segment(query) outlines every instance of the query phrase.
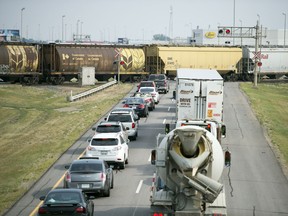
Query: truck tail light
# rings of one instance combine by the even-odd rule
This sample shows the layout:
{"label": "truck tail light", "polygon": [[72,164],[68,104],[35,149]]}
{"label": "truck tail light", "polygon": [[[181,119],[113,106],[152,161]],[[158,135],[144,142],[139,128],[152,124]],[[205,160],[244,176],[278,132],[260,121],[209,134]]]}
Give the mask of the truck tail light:
{"label": "truck tail light", "polygon": [[135,123],[133,122],[132,124],[132,128],[135,128]]}
{"label": "truck tail light", "polygon": [[129,108],[129,104],[124,104],[123,107],[125,108]]}

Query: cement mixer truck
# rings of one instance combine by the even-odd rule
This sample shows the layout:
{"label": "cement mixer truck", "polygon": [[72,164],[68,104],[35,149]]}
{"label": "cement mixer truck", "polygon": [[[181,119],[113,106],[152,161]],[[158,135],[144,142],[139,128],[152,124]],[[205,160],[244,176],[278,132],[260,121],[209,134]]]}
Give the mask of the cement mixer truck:
{"label": "cement mixer truck", "polygon": [[223,185],[221,182],[221,177],[225,162],[227,166],[230,162],[230,156],[223,153],[221,145],[215,136],[205,128],[193,125],[188,126],[178,127],[171,131],[165,135],[158,135],[157,142],[157,148],[151,151],[151,164],[155,165],[156,171],[153,178],[150,197],[151,207],[151,216],[164,216],[172,215],[178,216],[191,215],[195,216],[210,215],[227,215],[226,210],[225,195],[223,191]]}

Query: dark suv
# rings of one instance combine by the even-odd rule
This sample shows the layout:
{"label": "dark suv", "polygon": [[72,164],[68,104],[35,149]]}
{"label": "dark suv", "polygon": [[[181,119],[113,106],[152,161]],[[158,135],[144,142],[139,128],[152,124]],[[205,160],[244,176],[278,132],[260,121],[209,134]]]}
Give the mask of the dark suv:
{"label": "dark suv", "polygon": [[79,160],[74,160],[70,166],[65,166],[68,170],[65,175],[64,182],[64,188],[80,188],[83,192],[88,193],[94,193],[98,192],[102,193],[102,195],[106,196],[110,196],[110,191],[113,187],[113,171],[105,161],[98,159],[83,157]]}
{"label": "dark suv", "polygon": [[150,74],[148,80],[150,81],[154,81],[156,85],[157,89],[159,93],[162,92],[166,93],[169,92],[169,83],[167,78],[165,74]]}

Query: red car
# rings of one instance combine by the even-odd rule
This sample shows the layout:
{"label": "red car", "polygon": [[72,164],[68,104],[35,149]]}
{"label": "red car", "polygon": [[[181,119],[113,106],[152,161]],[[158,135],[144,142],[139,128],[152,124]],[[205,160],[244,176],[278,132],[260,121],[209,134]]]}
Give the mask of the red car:
{"label": "red car", "polygon": [[138,90],[142,87],[155,87],[156,89],[156,85],[154,81],[142,81],[138,84],[137,88],[138,87],[137,91],[140,91]]}

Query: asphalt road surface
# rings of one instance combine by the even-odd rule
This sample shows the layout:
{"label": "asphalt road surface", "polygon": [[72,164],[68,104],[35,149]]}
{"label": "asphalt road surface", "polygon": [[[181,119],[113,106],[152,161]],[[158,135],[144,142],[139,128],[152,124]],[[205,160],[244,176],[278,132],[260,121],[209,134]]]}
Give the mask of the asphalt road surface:
{"label": "asphalt road surface", "polygon": [[[258,215],[265,216],[288,215],[288,182],[281,169],[280,165],[269,144],[260,125],[251,110],[247,101],[241,92],[238,87],[238,83],[225,83],[224,114],[224,121],[227,127],[227,136],[223,141],[223,150],[229,150],[232,154],[232,164],[230,168],[225,168],[223,175],[226,194],[227,212],[229,216],[253,216]],[[164,127],[165,123],[171,123],[175,122],[175,103],[172,99],[172,92],[175,87],[175,82],[171,82],[170,92],[166,94],[161,94],[161,99],[155,110],[150,112],[149,117],[140,119],[140,127],[137,140],[129,143],[130,152],[129,159],[129,163],[124,170],[118,171],[114,171],[114,187],[111,191],[110,197],[97,197],[93,200],[95,204],[95,210],[94,215],[101,216],[135,216],[145,216],[149,215],[149,204],[150,188],[154,171],[154,167],[150,164],[150,155],[151,149],[155,148],[156,142],[156,136],[160,133],[164,133]],[[66,170],[64,166],[80,156],[84,151],[88,144],[87,140],[92,137],[93,131],[89,130],[68,150],[62,156],[43,176],[6,214],[10,216],[23,215],[35,215],[40,202],[39,197],[45,194],[54,187],[63,187],[63,176]]]}

